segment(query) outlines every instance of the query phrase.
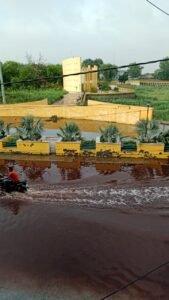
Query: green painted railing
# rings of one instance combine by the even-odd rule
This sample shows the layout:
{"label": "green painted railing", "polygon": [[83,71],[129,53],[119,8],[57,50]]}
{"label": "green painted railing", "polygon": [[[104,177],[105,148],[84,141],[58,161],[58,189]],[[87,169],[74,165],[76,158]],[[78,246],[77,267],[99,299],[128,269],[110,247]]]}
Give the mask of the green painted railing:
{"label": "green painted railing", "polygon": [[123,143],[122,142],[121,151],[129,151],[127,152],[133,151],[137,151],[137,145],[133,143],[125,143],[127,144]]}
{"label": "green painted railing", "polygon": [[95,150],[96,149],[96,145],[95,141],[83,141],[82,140],[80,149],[83,150]]}
{"label": "green painted railing", "polygon": [[16,146],[16,141],[7,141],[9,142],[4,142],[3,145],[3,147],[16,147],[17,145]]}
{"label": "green painted railing", "polygon": [[165,152],[169,152],[169,144],[167,144],[166,146],[165,144],[164,150]]}

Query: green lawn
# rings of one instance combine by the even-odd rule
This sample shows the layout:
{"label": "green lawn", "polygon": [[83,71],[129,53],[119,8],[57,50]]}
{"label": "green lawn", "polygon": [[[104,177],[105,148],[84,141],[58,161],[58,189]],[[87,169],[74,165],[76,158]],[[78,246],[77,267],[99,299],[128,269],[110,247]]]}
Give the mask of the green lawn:
{"label": "green lawn", "polygon": [[95,100],[108,102],[112,103],[127,104],[132,105],[147,106],[147,104],[154,108],[154,117],[156,120],[165,121],[169,121],[169,87],[148,87],[142,86],[138,87],[132,86],[132,87],[135,91],[136,95],[136,98],[132,99],[121,98],[115,99],[116,98],[108,99],[98,98]]}
{"label": "green lawn", "polygon": [[[38,89],[15,89],[17,90],[11,89],[7,89],[6,92],[5,91],[7,103],[17,103],[30,102],[40,100],[47,98],[48,98],[48,104],[52,104],[58,101],[63,98],[66,93],[65,91],[61,89],[47,88],[42,88]],[[0,103],[2,103],[2,98],[0,95]]]}

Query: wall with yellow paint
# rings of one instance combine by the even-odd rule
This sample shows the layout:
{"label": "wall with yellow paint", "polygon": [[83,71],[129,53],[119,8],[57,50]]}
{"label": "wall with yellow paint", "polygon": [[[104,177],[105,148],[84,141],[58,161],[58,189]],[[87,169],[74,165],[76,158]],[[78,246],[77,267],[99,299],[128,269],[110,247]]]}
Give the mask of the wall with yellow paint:
{"label": "wall with yellow paint", "polygon": [[[32,105],[36,105],[34,106],[41,105],[48,105],[48,99],[46,98],[41,100],[28,102],[19,103],[11,104],[13,105],[19,106],[22,105],[26,106],[29,105],[27,106]],[[6,104],[9,105],[10,105],[10,104]]]}
{"label": "wall with yellow paint", "polygon": [[[147,119],[147,115],[149,120],[152,120],[153,116],[153,108],[149,107],[149,110],[147,107],[137,106],[128,105],[116,104],[105,102],[98,101],[92,100],[88,100],[88,106],[106,106],[106,105],[111,108],[115,108],[114,109],[117,114],[122,112],[128,114],[132,116],[132,112],[139,112],[139,120],[146,119]],[[120,123],[122,122],[117,122]]]}
{"label": "wall with yellow paint", "polygon": [[[81,58],[79,57],[75,57],[71,58],[63,60],[62,64],[63,70],[63,75],[77,73],[81,72]],[[69,92],[81,92],[82,88],[81,75],[75,75],[77,76],[72,76],[64,77],[63,80],[63,85],[65,90]]]}
{"label": "wall with yellow paint", "polygon": [[164,144],[162,143],[138,143],[137,148],[137,152],[143,151],[144,152],[148,152],[152,154],[159,154],[164,152]]}
{"label": "wall with yellow paint", "polygon": [[[22,104],[18,105],[10,105],[12,104],[4,105],[0,105],[0,114],[1,118],[6,117],[22,117],[28,115],[32,115],[36,117],[45,117],[49,118],[53,115],[57,115],[58,118],[73,119],[78,119],[93,120],[113,122],[127,124],[136,124],[139,120],[147,118],[147,107],[135,106],[123,105],[107,103],[103,103],[96,101],[88,100],[89,106],[64,106],[54,105],[50,106],[46,105],[34,105],[33,103],[29,105]],[[150,121],[152,119],[153,109],[149,107],[149,112],[148,117]]]}
{"label": "wall with yellow paint", "polygon": [[50,152],[49,148],[49,144],[48,142],[34,141],[17,141],[17,152],[33,154],[49,154]]}
{"label": "wall with yellow paint", "polygon": [[56,145],[56,154],[59,155],[65,155],[66,153],[65,149],[66,151],[67,149],[67,155],[69,151],[73,151],[75,153],[79,154],[80,152],[80,146],[81,142],[79,141],[80,142],[76,141],[78,142],[57,142]]}
{"label": "wall with yellow paint", "polygon": [[119,153],[121,150],[121,143],[96,143],[96,153],[102,151],[108,151],[115,152]]}
{"label": "wall with yellow paint", "polygon": [[4,144],[5,142],[9,142],[12,138],[13,137],[9,136],[1,140],[0,141],[0,153],[11,153],[36,154],[44,154],[49,155],[50,151],[49,148],[49,144],[48,142],[34,141],[17,141],[16,143],[16,147],[5,147]]}

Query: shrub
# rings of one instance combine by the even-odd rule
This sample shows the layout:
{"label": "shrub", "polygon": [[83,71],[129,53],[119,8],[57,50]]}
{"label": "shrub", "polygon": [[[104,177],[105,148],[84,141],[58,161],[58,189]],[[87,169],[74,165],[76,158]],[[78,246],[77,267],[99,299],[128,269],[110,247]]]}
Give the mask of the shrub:
{"label": "shrub", "polygon": [[31,116],[26,116],[22,118],[21,122],[21,126],[20,128],[16,128],[17,133],[19,138],[23,140],[37,141],[38,140],[41,138],[42,130],[43,132],[44,123],[41,119],[37,119],[30,115]]}
{"label": "shrub", "polygon": [[111,90],[111,88],[108,82],[106,81],[101,81],[103,82],[99,82],[98,87],[99,85],[99,90],[103,91],[107,91]]}
{"label": "shrub", "polygon": [[53,115],[48,119],[51,121],[55,123],[55,121],[56,123],[58,119],[57,115]]}
{"label": "shrub", "polygon": [[104,128],[100,128],[101,135],[100,138],[100,142],[106,143],[104,142],[112,143],[116,143],[119,139],[119,133],[118,128],[114,126],[112,124]]}
{"label": "shrub", "polygon": [[62,141],[78,141],[82,139],[81,133],[79,128],[75,123],[71,122],[69,123],[65,123],[65,127],[64,128],[60,128],[60,132],[56,134],[58,135],[58,136],[62,138]]}
{"label": "shrub", "polygon": [[115,92],[119,92],[119,88],[118,87],[114,87],[114,90]]}
{"label": "shrub", "polygon": [[145,120],[144,120],[137,122],[136,127],[136,128],[138,135],[138,140],[142,143],[148,143],[157,142],[157,137],[159,133],[159,126],[158,122],[154,120],[149,121]]}

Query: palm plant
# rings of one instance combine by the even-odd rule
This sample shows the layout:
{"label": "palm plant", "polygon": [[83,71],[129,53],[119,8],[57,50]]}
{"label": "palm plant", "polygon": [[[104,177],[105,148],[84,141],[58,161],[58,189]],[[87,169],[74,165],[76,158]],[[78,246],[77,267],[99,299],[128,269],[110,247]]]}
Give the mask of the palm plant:
{"label": "palm plant", "polygon": [[167,130],[162,132],[161,131],[157,137],[157,141],[160,142],[164,143],[165,145],[169,145],[169,129]]}
{"label": "palm plant", "polygon": [[101,133],[100,140],[100,142],[106,143],[104,142],[113,143],[117,143],[115,142],[119,141],[120,137],[119,131],[117,127],[116,127],[111,124],[111,125],[108,126],[104,128],[101,128],[99,129]]}
{"label": "palm plant", "polygon": [[79,128],[76,124],[72,122],[68,123],[66,121],[64,128],[60,128],[60,132],[56,134],[63,139],[61,140],[63,141],[77,141],[82,140],[82,138],[81,133]]}
{"label": "palm plant", "polygon": [[1,118],[0,120],[0,139],[4,138],[5,137],[10,133],[10,129],[11,123],[8,123],[5,127],[5,124],[3,120]]}
{"label": "palm plant", "polygon": [[157,137],[159,133],[159,123],[154,120],[149,121],[147,120],[142,120],[138,122],[137,121],[136,128],[138,135],[138,140],[142,143],[148,143],[157,142]]}
{"label": "palm plant", "polygon": [[41,119],[37,119],[32,116],[26,116],[22,118],[21,122],[21,126],[20,128],[16,128],[17,133],[20,139],[25,140],[35,141],[39,140],[42,136],[43,129],[44,125],[44,123]]}

